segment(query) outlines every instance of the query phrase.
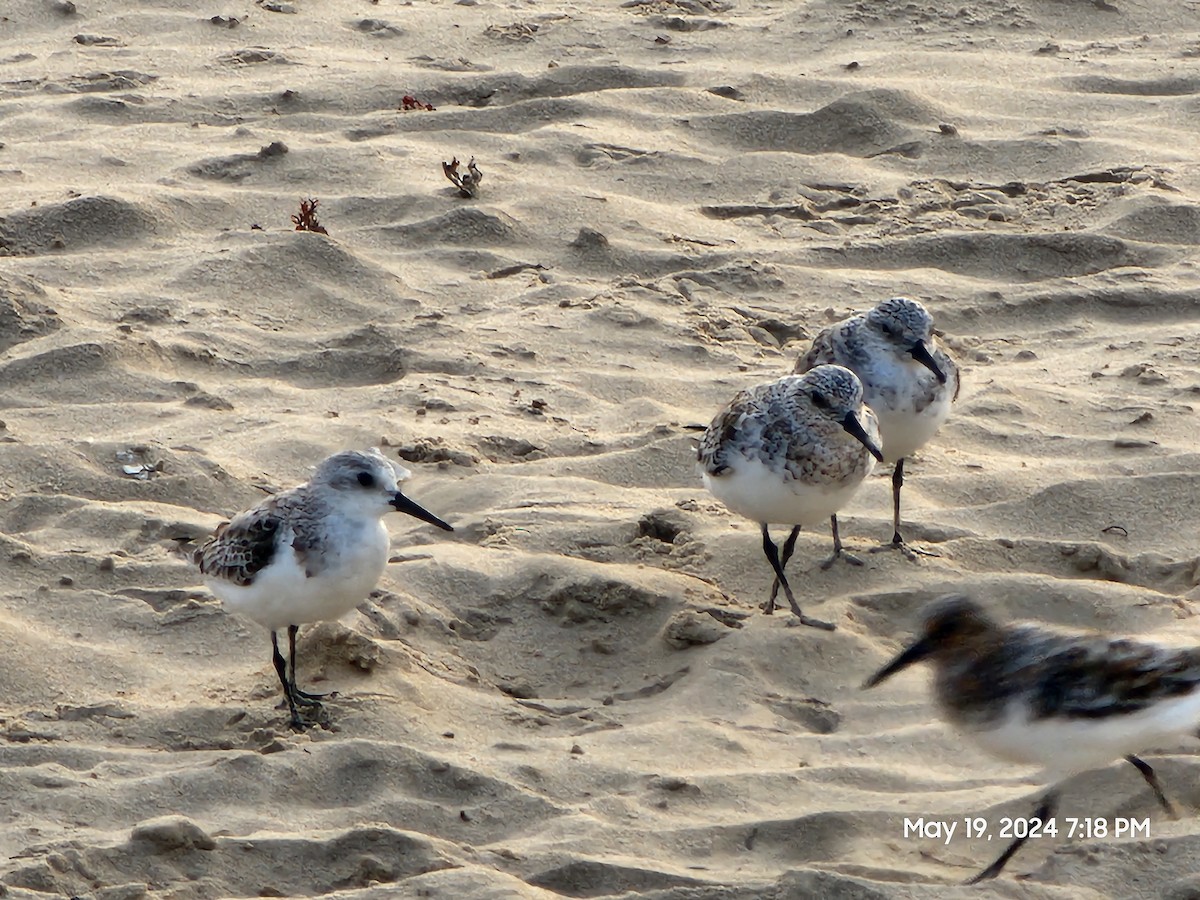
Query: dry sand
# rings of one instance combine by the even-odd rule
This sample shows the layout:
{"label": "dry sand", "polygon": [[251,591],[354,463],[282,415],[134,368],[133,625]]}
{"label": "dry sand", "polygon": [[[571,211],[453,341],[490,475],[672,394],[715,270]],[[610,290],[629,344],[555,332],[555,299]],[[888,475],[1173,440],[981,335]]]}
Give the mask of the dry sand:
{"label": "dry sand", "polygon": [[[0,878],[10,896],[171,897],[275,896],[788,898],[1200,896],[1200,764],[1193,744],[1149,755],[1184,816],[1168,823],[1131,767],[1118,764],[1068,782],[1062,815],[1152,817],[1151,839],[1037,841],[990,887],[954,886],[994,856],[997,843],[904,839],[904,816],[1027,815],[1037,786],[1028,772],[988,761],[936,721],[923,673],[860,694],[859,682],[908,636],[921,603],[947,590],[969,590],[1008,616],[1195,640],[1199,489],[1200,6],[1193,0],[824,0],[581,0],[575,3],[325,0],[4,0],[0,15],[0,693]],[[907,536],[941,554],[914,564],[893,553],[820,572],[828,534],[804,534],[792,567],[807,610],[840,626],[828,635],[755,613],[771,584],[755,531],[706,496],[693,469],[692,432],[739,388],[781,375],[825,323],[900,292],[925,301],[966,370],[954,418],[908,469]],[[263,631],[222,611],[175,548],[340,449],[376,445],[410,462],[412,497],[457,525],[454,536],[393,516],[394,565],[359,612],[306,632],[301,679],[338,694],[331,730],[289,733]],[[889,472],[881,466],[843,517],[843,536],[859,551],[890,535]],[[439,164],[476,156],[485,177],[478,200],[459,199]],[[315,197],[329,237],[290,230],[300,198]],[[438,109],[398,111],[406,93]],[[121,467],[162,464],[143,481]]]}

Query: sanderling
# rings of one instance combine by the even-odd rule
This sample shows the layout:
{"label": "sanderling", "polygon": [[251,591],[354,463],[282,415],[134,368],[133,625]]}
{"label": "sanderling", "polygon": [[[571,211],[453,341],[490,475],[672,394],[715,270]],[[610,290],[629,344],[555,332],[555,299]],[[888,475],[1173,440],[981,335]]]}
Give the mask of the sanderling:
{"label": "sanderling", "polygon": [[[402,511],[451,532],[454,528],[401,493],[397,482],[410,474],[374,449],[370,452],[346,451],[333,454],[320,464],[309,482],[279,493],[225,522],[193,556],[210,589],[230,609],[270,629],[274,663],[296,730],[305,727],[296,706],[320,706],[321,695],[305,693],[295,685],[296,635],[300,624],[339,618],[363,601],[376,584],[387,564],[390,540],[381,516],[390,511]],[[287,668],[279,648],[277,630],[288,627],[289,657]]]}
{"label": "sanderling", "polygon": [[[1051,785],[1032,816],[1044,826],[1053,818],[1059,796],[1059,785],[1064,778],[1123,758],[1137,769],[1169,816],[1175,814],[1152,768],[1135,754],[1196,732],[1200,716],[1200,648],[1179,649],[1096,633],[1064,632],[1031,623],[1000,625],[978,603],[957,594],[935,601],[925,610],[919,638],[863,684],[871,688],[911,664],[927,659],[935,666],[934,693],[944,718],[989,754],[1006,761],[1044,767],[1044,780]],[[1028,836],[1015,839],[997,859],[968,883],[995,878]]]}
{"label": "sanderling", "polygon": [[[885,461],[894,463],[893,480],[893,541],[879,549],[893,548],[901,550],[911,559],[917,551],[905,544],[900,533],[900,496],[905,458],[927,443],[947,419],[960,388],[958,364],[935,343],[932,317],[921,303],[901,296],[885,300],[869,311],[838,322],[818,334],[808,352],[799,358],[792,373],[800,374],[820,364],[838,364],[853,370],[863,383],[864,401],[878,415]],[[827,564],[843,554],[835,515],[831,517],[835,553]],[[848,561],[859,565],[861,560],[847,556]]]}
{"label": "sanderling", "polygon": [[[801,376],[789,376],[740,392],[712,421],[699,444],[698,461],[706,487],[732,511],[761,524],[764,551],[777,577],[764,611],[771,614],[780,584],[800,623],[833,631],[834,625],[804,616],[783,573],[801,527],[823,521],[847,502],[881,457],[878,426],[874,414],[863,406],[861,383],[851,370],[838,366],[819,366]],[[769,533],[769,523],[793,525],[781,556]]]}

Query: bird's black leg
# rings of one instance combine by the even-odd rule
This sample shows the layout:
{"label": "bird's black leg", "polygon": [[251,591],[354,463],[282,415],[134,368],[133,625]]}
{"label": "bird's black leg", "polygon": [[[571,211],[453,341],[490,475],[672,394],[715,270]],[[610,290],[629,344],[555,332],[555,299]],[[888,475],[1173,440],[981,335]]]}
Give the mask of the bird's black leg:
{"label": "bird's black leg", "polygon": [[[781,562],[781,567],[785,569],[794,551],[796,540],[800,531],[800,526],[794,526],[785,542],[782,553]],[[780,585],[779,579],[775,578],[773,584],[771,594],[767,604],[772,612],[775,607],[775,602]]]}
{"label": "bird's black leg", "polygon": [[904,459],[900,458],[895,464],[892,477],[893,497],[893,514],[894,534],[891,542],[897,546],[902,546],[904,542],[900,533],[900,496],[903,483],[903,473]]}
{"label": "bird's black leg", "polygon": [[285,696],[291,716],[291,727],[300,732],[305,728],[305,724],[299,716],[291,682],[288,677],[287,665],[280,651],[278,644],[277,631],[271,630],[271,636],[273,651],[273,663],[282,685]]}
{"label": "bird's black leg", "polygon": [[[778,551],[770,536],[768,524],[762,523],[761,529],[763,544],[763,549],[769,560],[774,559],[774,566],[778,567]],[[776,607],[775,600],[778,592],[775,586],[768,600],[762,608],[765,615],[772,615]],[[775,580],[775,585],[779,585],[779,578],[777,573]]]}
{"label": "bird's black leg", "polygon": [[1137,769],[1153,792],[1158,802],[1170,818],[1176,818],[1176,812],[1173,806],[1166,797],[1159,782],[1156,774],[1151,766],[1143,760],[1132,754],[1124,758]]}
{"label": "bird's black leg", "polygon": [[892,477],[893,499],[893,519],[894,533],[891,541],[874,548],[871,552],[877,552],[887,550],[899,550],[910,560],[914,560],[919,556],[938,556],[937,553],[912,547],[903,540],[900,531],[900,494],[904,482],[903,469],[905,460],[901,457],[895,464]]}
{"label": "bird's black leg", "polygon": [[794,552],[796,543],[801,527],[797,525],[793,527],[783,545],[781,557],[781,566],[785,568]]}
{"label": "bird's black leg", "polygon": [[[784,573],[777,547],[770,537],[767,524],[762,524],[762,530],[764,551],[775,572],[777,580],[781,584],[792,610],[798,618],[800,624],[825,630],[835,630],[835,626],[830,623],[808,617],[803,613],[795,599],[792,591]],[[774,593],[763,611],[770,613],[774,608]]]}
{"label": "bird's black leg", "polygon": [[292,693],[296,703],[301,705],[319,707],[321,704],[321,700],[329,696],[328,694],[319,694],[306,692],[298,688],[296,681],[296,639],[298,631],[298,626],[290,624],[288,629],[289,643],[289,677]]}
{"label": "bird's black leg", "polygon": [[[990,865],[965,883],[969,885],[994,878],[999,874],[1010,859],[1028,839],[1029,835],[1035,832],[1031,830],[1026,836],[1014,839],[1000,856]],[[1043,827],[1053,815],[1058,803],[1058,792],[1052,788],[1045,796],[1033,815],[1033,819],[1039,822]]]}
{"label": "bird's black leg", "polygon": [[828,569],[840,558],[844,559],[849,565],[860,566],[864,564],[862,559],[852,554],[844,552],[842,542],[840,538],[839,528],[836,513],[830,516],[831,533],[833,540],[833,554],[820,564],[821,569]]}

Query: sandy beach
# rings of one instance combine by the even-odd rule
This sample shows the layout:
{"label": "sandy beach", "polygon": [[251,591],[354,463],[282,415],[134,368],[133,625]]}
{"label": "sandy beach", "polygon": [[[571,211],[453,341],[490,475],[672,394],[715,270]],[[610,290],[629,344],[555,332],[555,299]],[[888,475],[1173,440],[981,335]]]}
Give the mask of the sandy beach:
{"label": "sandy beach", "polygon": [[[1200,349],[1200,5],[1194,0],[820,0],[579,0],[571,3],[476,0],[7,0],[0,8],[0,824],[0,896],[187,899],[272,896],[708,900],[943,898],[1192,898],[1200,896],[1200,742],[1147,754],[1183,815],[1168,821],[1132,768],[1118,763],[1067,782],[1060,816],[1150,820],[1149,834],[1033,841],[995,883],[959,886],[998,852],[999,841],[905,837],[904,819],[1028,816],[1041,782],[974,749],[939,721],[920,669],[866,693],[858,685],[910,638],[922,604],[951,590],[973,594],[1001,616],[1200,644]],[[831,634],[758,613],[772,583],[756,528],[706,494],[695,468],[694,432],[740,389],[786,374],[820,328],[896,294],[922,301],[964,372],[953,418],[906,468],[905,536],[937,557],[864,552],[891,535],[891,467],[880,465],[840,516],[842,537],[868,564],[820,569],[829,534],[804,531],[788,573],[806,610],[838,625]],[[335,698],[327,727],[290,731],[264,630],[223,610],[186,558],[187,546],[268,493],[302,482],[328,453],[375,446],[414,471],[405,493],[455,526],[453,535],[393,515],[391,561],[377,591],[355,613],[301,632],[301,678]],[[463,198],[442,172],[454,157],[484,174],[477,197]],[[310,197],[327,235],[294,230],[291,218]]]}

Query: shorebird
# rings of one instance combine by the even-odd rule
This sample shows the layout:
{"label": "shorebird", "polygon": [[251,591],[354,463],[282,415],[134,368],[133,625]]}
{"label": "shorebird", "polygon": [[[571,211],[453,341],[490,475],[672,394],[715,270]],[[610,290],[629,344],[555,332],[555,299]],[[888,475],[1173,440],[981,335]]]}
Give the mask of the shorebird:
{"label": "shorebird", "polygon": [[[698,462],[705,485],[728,509],[761,525],[763,549],[774,571],[776,580],[763,612],[772,613],[780,584],[792,609],[802,624],[833,631],[834,625],[808,617],[802,611],[783,572],[802,526],[824,521],[847,502],[881,457],[878,426],[874,414],[863,406],[863,388],[853,372],[840,366],[819,366],[800,376],[788,376],[738,393],[714,418],[698,446]],[[770,523],[793,525],[781,555],[769,532]]]}
{"label": "shorebird", "polygon": [[[871,310],[831,325],[818,334],[809,350],[797,360],[792,374],[800,374],[820,364],[837,364],[853,370],[863,384],[864,402],[874,411],[879,421],[885,462],[894,463],[892,480],[894,533],[891,542],[875,549],[898,549],[911,559],[917,554],[936,555],[909,547],[900,534],[900,494],[904,479],[904,460],[931,439],[949,416],[960,387],[959,368],[952,358],[935,343],[932,317],[921,303],[902,296],[885,300]],[[835,514],[830,517],[835,552],[825,566],[844,555]],[[859,565],[862,561],[846,554],[847,561]]]}
{"label": "shorebird", "polygon": [[[221,525],[193,557],[212,592],[230,609],[266,627],[272,636],[273,662],[296,730],[306,727],[297,706],[319,707],[323,695],[304,692],[296,684],[296,635],[301,624],[338,618],[362,602],[377,583],[387,563],[390,539],[381,517],[392,510],[404,512],[449,532],[454,528],[407,497],[400,490],[397,482],[410,474],[374,449],[369,452],[343,451],[321,461],[310,481],[272,496]],[[286,666],[280,651],[277,631],[287,627],[290,657]]]}
{"label": "shorebird", "polygon": [[[1064,778],[1123,759],[1136,768],[1167,815],[1175,815],[1152,767],[1135,754],[1195,733],[1200,722],[1200,648],[1171,648],[1133,639],[1086,632],[1067,632],[1032,623],[997,624],[978,603],[960,594],[936,600],[924,610],[918,639],[867,680],[863,688],[871,688],[910,665],[927,659],[934,667],[934,697],[944,719],[989,754],[1001,760],[1044,767],[1044,781],[1051,785],[1033,814],[1043,826],[1053,818]],[[1015,838],[999,857],[967,883],[994,878],[1029,837]]]}

